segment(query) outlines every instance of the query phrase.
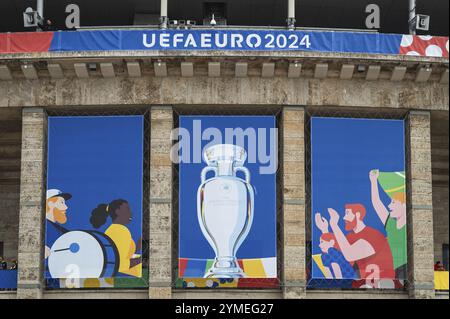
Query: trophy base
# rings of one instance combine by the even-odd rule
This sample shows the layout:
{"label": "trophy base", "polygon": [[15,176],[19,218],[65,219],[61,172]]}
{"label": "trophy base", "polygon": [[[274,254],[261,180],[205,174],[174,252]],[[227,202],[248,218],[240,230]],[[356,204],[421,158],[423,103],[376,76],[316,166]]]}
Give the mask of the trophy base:
{"label": "trophy base", "polygon": [[212,266],[205,275],[204,278],[242,278],[246,277],[242,269],[240,268],[236,258],[232,257],[225,257],[223,258],[216,258]]}
{"label": "trophy base", "polygon": [[245,278],[245,275],[241,269],[219,269],[215,268],[217,269],[210,269],[207,273],[204,278],[218,278],[216,279],[225,278]]}

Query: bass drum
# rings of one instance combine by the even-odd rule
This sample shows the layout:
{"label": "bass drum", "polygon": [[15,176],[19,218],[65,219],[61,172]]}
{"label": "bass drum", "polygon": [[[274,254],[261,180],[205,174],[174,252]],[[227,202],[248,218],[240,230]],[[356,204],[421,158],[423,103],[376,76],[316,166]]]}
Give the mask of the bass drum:
{"label": "bass drum", "polygon": [[90,278],[115,277],[118,271],[120,259],[117,249],[113,241],[106,234],[96,231],[71,231],[64,234],[57,239],[51,248],[51,252],[48,258],[48,266],[49,272],[52,278]]}

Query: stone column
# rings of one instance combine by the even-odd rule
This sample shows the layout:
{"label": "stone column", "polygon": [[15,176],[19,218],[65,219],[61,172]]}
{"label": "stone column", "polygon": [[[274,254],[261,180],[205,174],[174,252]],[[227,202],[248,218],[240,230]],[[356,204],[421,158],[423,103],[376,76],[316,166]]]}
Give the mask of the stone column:
{"label": "stone column", "polygon": [[304,298],[306,293],[305,288],[306,281],[305,270],[305,166],[304,159],[305,155],[304,132],[304,108],[300,107],[285,107],[283,111],[283,167],[284,171],[283,186],[283,221],[284,225],[283,240],[284,255],[283,274],[284,282],[283,297],[291,299]]}
{"label": "stone column", "polygon": [[21,168],[20,203],[18,260],[18,281],[17,298],[22,299],[37,299],[42,297],[43,286],[44,242],[44,230],[45,176],[46,140],[47,120],[45,112],[42,108],[24,108],[22,118],[22,135]]}
{"label": "stone column", "polygon": [[157,107],[151,109],[151,142],[150,165],[150,232],[149,236],[150,240],[149,255],[149,298],[172,298],[172,293],[172,196],[172,163],[170,157],[170,151],[172,144],[170,133],[173,127],[173,113],[171,107]]}
{"label": "stone column", "polygon": [[408,216],[408,251],[409,293],[411,298],[434,298],[434,273],[433,266],[434,262],[433,235],[432,189],[431,154],[430,113],[411,111],[409,115],[409,137],[410,147],[408,183],[410,196],[408,199]]}

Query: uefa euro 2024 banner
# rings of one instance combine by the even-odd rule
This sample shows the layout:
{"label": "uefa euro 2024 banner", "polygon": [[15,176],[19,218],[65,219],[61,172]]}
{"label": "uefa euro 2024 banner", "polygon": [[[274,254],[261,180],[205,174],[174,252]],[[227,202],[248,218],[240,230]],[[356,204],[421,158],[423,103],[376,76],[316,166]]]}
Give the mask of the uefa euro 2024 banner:
{"label": "uefa euro 2024 banner", "polygon": [[179,140],[176,149],[179,155],[179,277],[187,280],[187,286],[191,287],[195,281],[187,278],[208,278],[211,287],[227,282],[235,282],[241,279],[256,278],[277,278],[276,217],[277,133],[274,116],[180,116]]}
{"label": "uefa euro 2024 banner", "polygon": [[312,179],[312,257],[312,269],[309,285],[332,286],[350,288],[401,288],[406,278],[407,264],[406,208],[404,134],[404,120],[352,119],[313,117],[311,125]]}
{"label": "uefa euro 2024 banner", "polygon": [[48,117],[48,154],[46,208],[45,265],[45,278],[87,278],[142,277],[142,236],[143,136],[143,116],[81,116],[79,117]]}

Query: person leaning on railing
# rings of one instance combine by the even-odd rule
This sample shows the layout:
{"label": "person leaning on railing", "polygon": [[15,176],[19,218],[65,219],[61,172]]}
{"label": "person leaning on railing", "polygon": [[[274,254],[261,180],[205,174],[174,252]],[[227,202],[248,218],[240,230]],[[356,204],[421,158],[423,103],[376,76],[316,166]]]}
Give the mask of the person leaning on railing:
{"label": "person leaning on railing", "polygon": [[12,264],[9,269],[10,270],[16,270],[18,265],[18,264],[17,260],[13,260]]}
{"label": "person leaning on railing", "polygon": [[0,257],[0,270],[7,270],[7,262],[2,258],[4,257]]}
{"label": "person leaning on railing", "polygon": [[43,31],[55,31],[57,30],[55,26],[53,24],[52,20],[48,19],[44,20],[43,20],[38,23],[39,28]]}

